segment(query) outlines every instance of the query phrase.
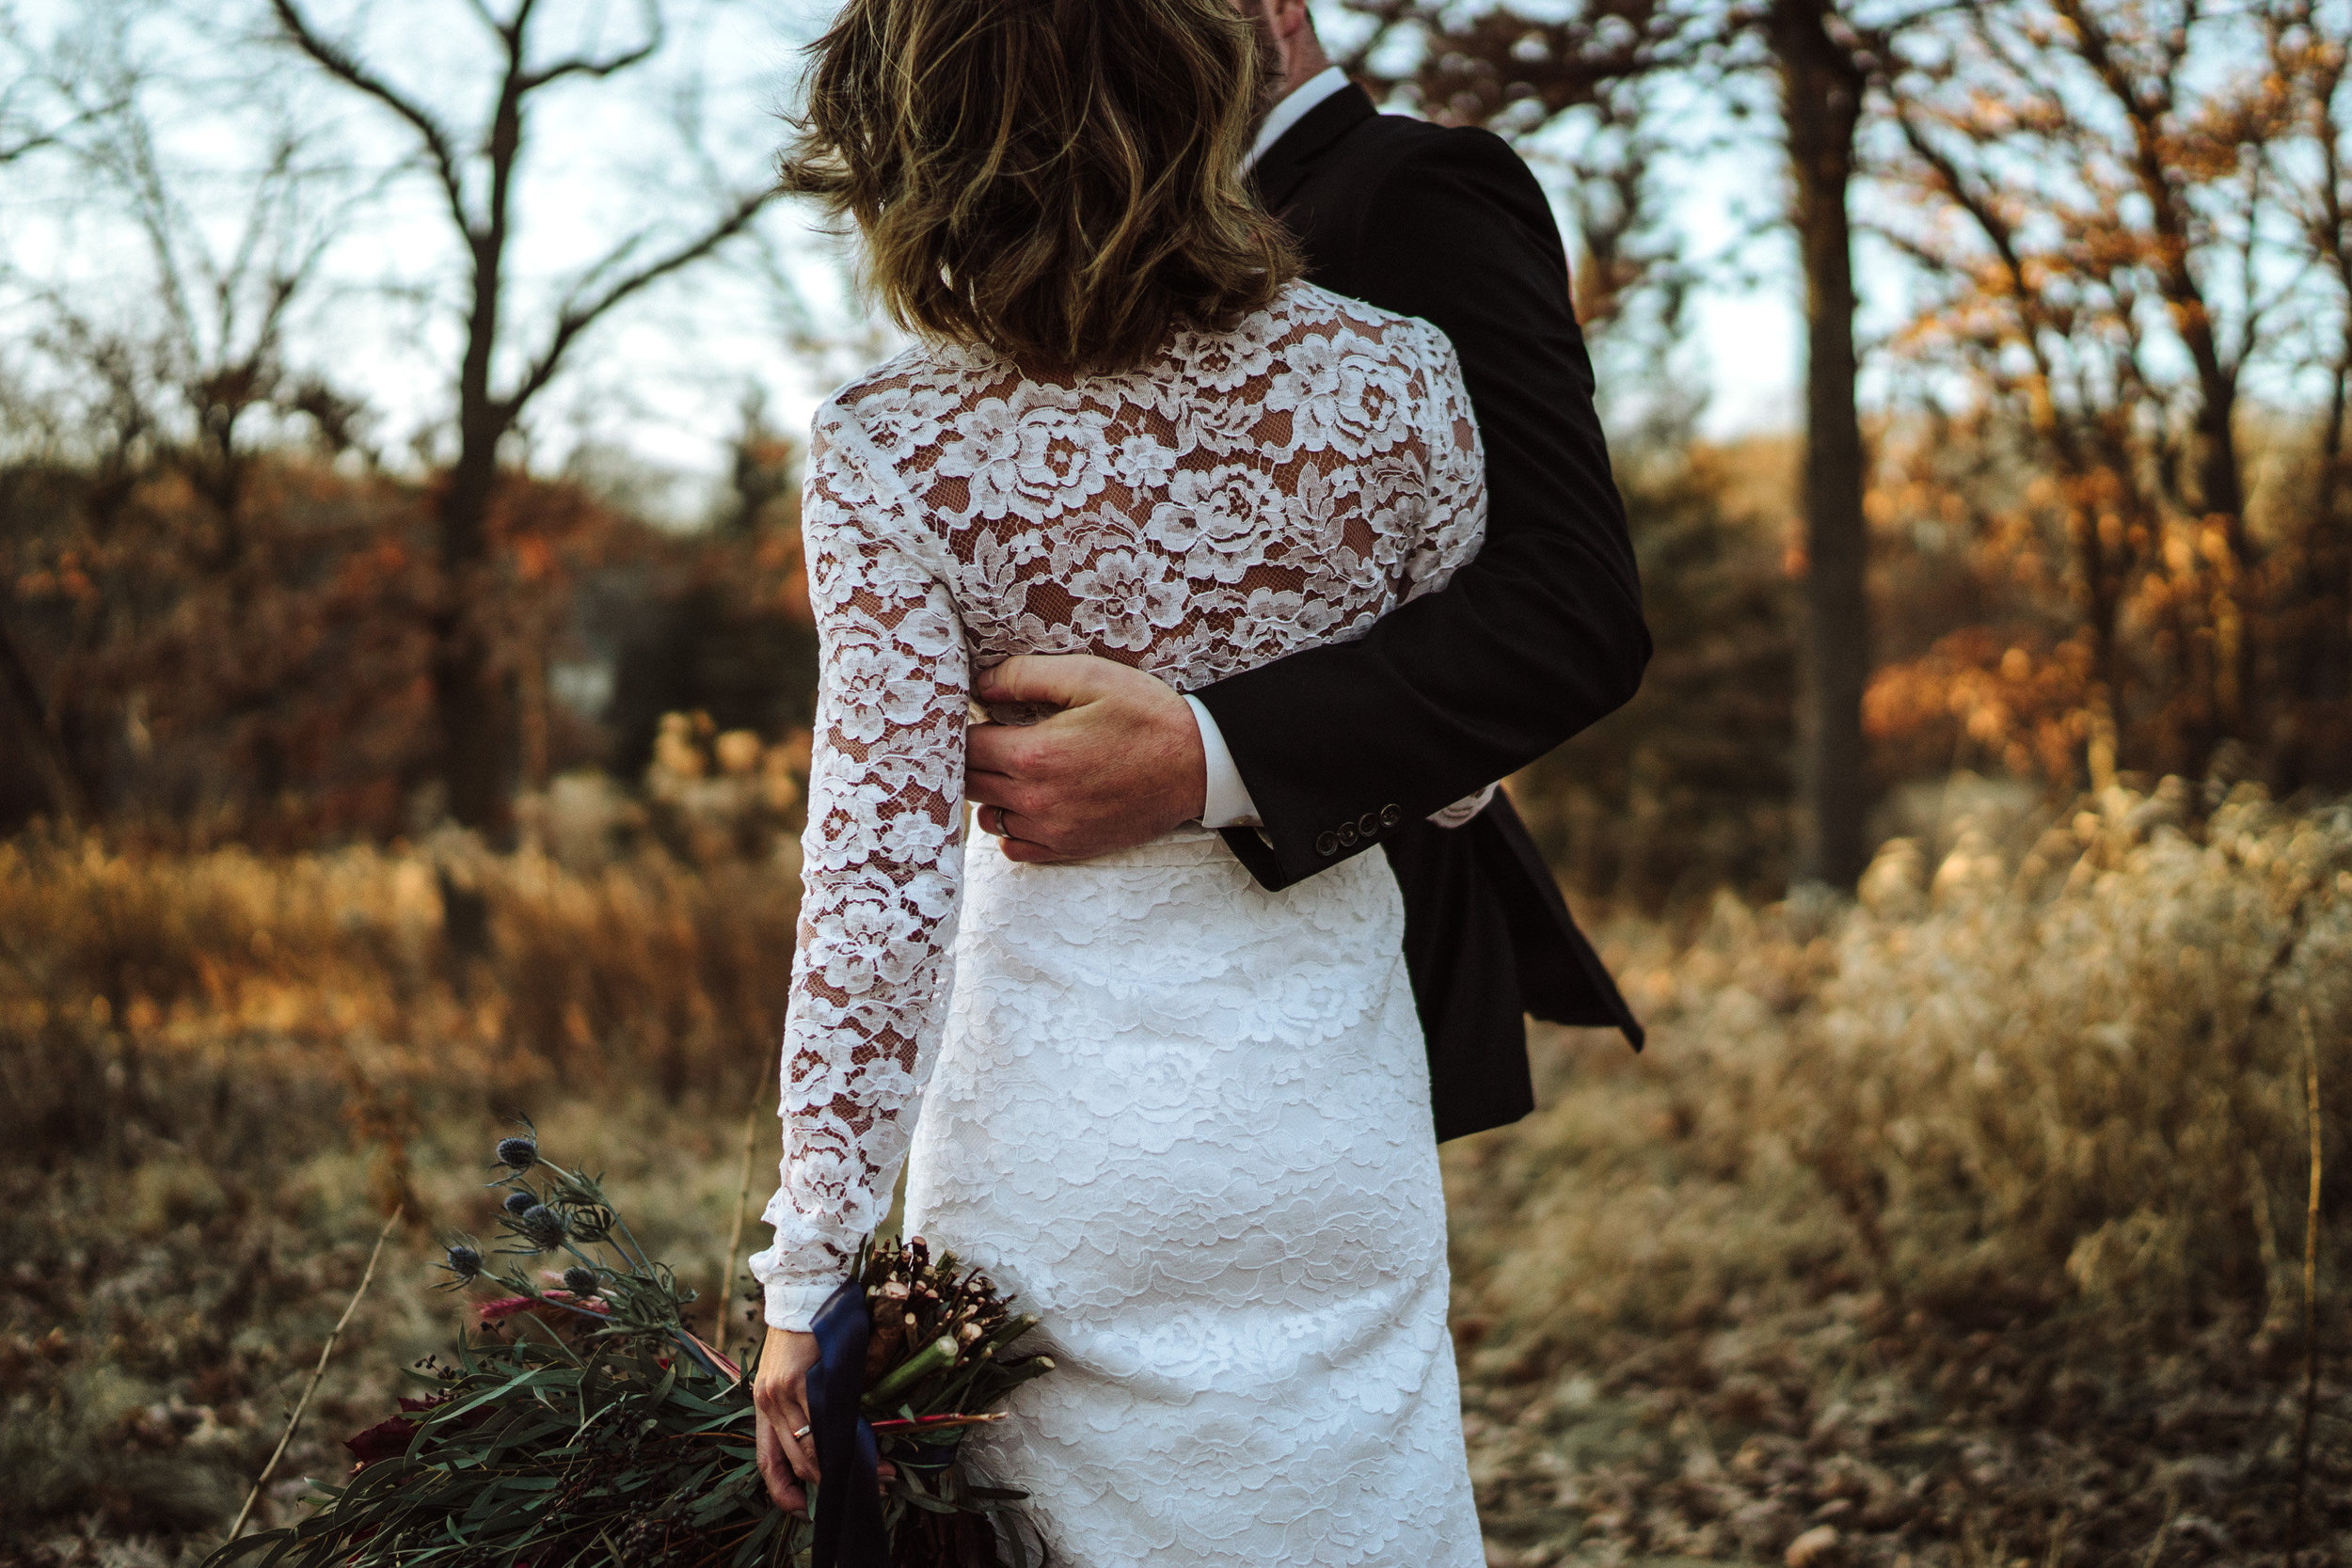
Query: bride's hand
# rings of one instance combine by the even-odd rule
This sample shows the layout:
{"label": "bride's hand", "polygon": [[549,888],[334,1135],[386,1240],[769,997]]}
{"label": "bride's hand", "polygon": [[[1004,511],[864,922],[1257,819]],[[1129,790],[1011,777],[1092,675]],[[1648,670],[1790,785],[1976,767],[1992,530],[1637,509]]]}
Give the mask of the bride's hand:
{"label": "bride's hand", "polygon": [[810,1427],[806,1383],[808,1373],[820,1358],[815,1336],[769,1328],[753,1387],[755,1410],[755,1449],[758,1466],[771,1498],[786,1512],[802,1513],[807,1509],[806,1484],[819,1481]]}
{"label": "bride's hand", "polygon": [[967,795],[978,805],[981,829],[999,837],[1008,859],[1037,863],[1084,859],[1150,841],[1201,815],[1207,769],[1198,723],[1185,701],[1156,675],[1088,655],[1017,656],[977,674],[975,693],[986,704],[1044,704],[1057,709],[1033,725],[976,725],[967,735]]}

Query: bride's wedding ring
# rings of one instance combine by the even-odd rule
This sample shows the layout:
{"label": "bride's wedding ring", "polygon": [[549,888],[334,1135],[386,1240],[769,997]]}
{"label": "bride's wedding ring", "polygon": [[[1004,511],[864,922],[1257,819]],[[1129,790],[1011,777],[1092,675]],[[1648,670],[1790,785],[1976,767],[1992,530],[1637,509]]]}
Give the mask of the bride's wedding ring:
{"label": "bride's wedding ring", "polygon": [[813,1429],[811,1425],[803,1425],[791,1434],[794,1439],[800,1439],[807,1436]]}

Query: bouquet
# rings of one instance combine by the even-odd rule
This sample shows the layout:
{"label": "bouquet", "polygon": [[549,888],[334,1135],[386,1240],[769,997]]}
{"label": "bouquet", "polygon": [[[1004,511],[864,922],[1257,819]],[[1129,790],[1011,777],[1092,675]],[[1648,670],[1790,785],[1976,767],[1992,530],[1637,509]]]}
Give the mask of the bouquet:
{"label": "bouquet", "polygon": [[828,1303],[816,1327],[826,1357],[810,1374],[812,1417],[825,1477],[811,1518],[784,1513],[771,1502],[756,1467],[751,1361],[739,1367],[688,1330],[682,1310],[696,1297],[639,1245],[596,1179],[548,1162],[532,1135],[499,1142],[501,1258],[567,1262],[558,1273],[514,1264],[500,1274],[469,1238],[448,1246],[443,1290],[495,1286],[504,1293],[478,1304],[450,1362],[429,1356],[404,1373],[424,1386],[390,1418],[347,1440],[356,1466],[300,1525],[232,1540],[205,1561],[214,1568],[259,1557],[254,1568],[381,1568],[425,1561],[485,1568],[656,1563],[732,1568],[1030,1568],[1031,1547],[1015,1492],[977,1483],[959,1460],[963,1435],[996,1419],[1012,1388],[1055,1368],[1048,1357],[1013,1354],[1038,1318],[1014,1312],[984,1275],[914,1241],[861,1247],[853,1276]]}

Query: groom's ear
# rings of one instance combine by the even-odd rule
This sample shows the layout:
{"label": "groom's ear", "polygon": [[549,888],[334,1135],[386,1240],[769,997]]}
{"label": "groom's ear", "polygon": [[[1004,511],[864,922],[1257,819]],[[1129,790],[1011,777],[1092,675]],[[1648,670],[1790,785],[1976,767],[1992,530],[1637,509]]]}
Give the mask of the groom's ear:
{"label": "groom's ear", "polygon": [[1254,18],[1273,41],[1283,77],[1282,87],[1285,91],[1297,87],[1323,70],[1329,63],[1320,44],[1308,0],[1241,0],[1245,12],[1255,12]]}

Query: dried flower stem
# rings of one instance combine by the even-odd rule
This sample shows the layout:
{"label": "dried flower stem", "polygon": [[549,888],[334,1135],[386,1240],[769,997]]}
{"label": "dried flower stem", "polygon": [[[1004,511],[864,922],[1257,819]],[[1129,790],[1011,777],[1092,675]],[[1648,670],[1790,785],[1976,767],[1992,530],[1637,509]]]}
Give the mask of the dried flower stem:
{"label": "dried flower stem", "polygon": [[2177,1514],[2177,1492],[2172,1486],[2167,1486],[2162,1522],[2151,1542],[2140,1568],[2154,1568]]}
{"label": "dried flower stem", "polygon": [[371,1283],[383,1245],[405,1212],[405,1204],[397,1204],[380,1230],[358,1285],[325,1342],[314,1370],[273,1452],[255,1481],[227,1537],[232,1541],[241,1534],[262,1490],[283,1455],[323,1376],[336,1344]]}
{"label": "dried flower stem", "polygon": [[713,1350],[723,1357],[726,1353],[731,1325],[731,1291],[739,1259],[745,1211],[751,1188],[755,1142],[764,1101],[755,1087],[746,1112],[740,1147],[739,1178],[725,1254],[721,1262],[714,1304],[715,1329]]}
{"label": "dried flower stem", "polygon": [[2308,1199],[2303,1276],[2306,1384],[2297,1441],[2296,1509],[2298,1521],[2302,1520],[2309,1471],[2318,1370],[2318,1327],[2316,1288],[2323,1161],[2318,1052],[2308,1006],[2300,1010],[2301,1029],[2306,1049],[2305,1076],[2307,1120],[2310,1148]]}

